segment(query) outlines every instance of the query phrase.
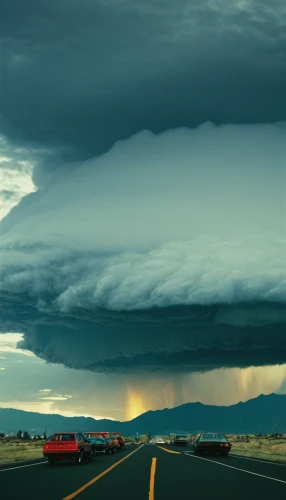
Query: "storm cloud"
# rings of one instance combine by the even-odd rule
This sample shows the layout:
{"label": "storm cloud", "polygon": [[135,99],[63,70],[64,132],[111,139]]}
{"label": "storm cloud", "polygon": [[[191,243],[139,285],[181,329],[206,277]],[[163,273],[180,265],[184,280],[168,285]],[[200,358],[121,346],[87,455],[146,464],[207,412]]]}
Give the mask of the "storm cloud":
{"label": "storm cloud", "polygon": [[41,151],[29,148],[18,147],[12,147],[7,139],[0,135],[0,220],[8,213],[13,206],[17,205],[22,198],[27,194],[35,190],[35,187],[31,179],[33,170],[33,167],[40,155],[44,155],[44,151]]}
{"label": "storm cloud", "polygon": [[38,145],[49,148],[53,155],[38,161],[34,173],[34,180],[39,187],[64,163],[80,162],[105,152],[118,140],[127,138],[143,129],[157,133],[179,127],[195,127],[209,120],[218,124],[229,123],[262,123],[286,120],[285,88],[286,84],[286,8],[284,0],[207,0],[179,0],[175,2],[158,0],[80,0],[52,0],[44,3],[37,0],[3,0],[1,4],[1,94],[0,129],[13,145]]}
{"label": "storm cloud", "polygon": [[94,371],[158,370],[201,371],[224,367],[243,367],[286,363],[286,357],[286,261],[286,220],[285,183],[286,123],[271,125],[231,125],[217,126],[207,123],[193,130],[182,128],[155,135],[150,131],[144,131],[125,141],[119,141],[105,154],[84,163],[68,173],[64,170],[52,177],[41,190],[29,196],[2,221],[1,264],[1,330],[24,332],[22,347],[51,362],[64,364],[69,367]]}

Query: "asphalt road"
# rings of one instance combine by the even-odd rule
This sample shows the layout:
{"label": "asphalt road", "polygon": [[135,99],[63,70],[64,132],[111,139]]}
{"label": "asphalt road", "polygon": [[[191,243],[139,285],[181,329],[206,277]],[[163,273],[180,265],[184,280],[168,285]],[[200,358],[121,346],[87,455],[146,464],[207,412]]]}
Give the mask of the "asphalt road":
{"label": "asphalt road", "polygon": [[224,457],[195,457],[190,448],[177,448],[173,446],[158,447],[154,445],[130,446],[110,456],[99,455],[89,464],[78,465],[71,463],[63,462],[51,467],[45,462],[21,466],[9,466],[0,470],[0,495],[2,500],[40,500],[73,500],[110,499],[114,497],[126,500],[166,500],[180,498],[205,500],[210,498],[214,499],[255,500],[286,500],[286,463],[282,464],[234,456]]}

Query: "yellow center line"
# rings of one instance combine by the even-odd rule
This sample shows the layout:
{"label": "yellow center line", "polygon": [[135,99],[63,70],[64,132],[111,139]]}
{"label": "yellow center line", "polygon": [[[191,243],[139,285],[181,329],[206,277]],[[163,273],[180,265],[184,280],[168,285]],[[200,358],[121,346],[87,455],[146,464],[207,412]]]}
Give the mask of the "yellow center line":
{"label": "yellow center line", "polygon": [[169,453],[176,454],[181,454],[181,452],[170,450],[165,448],[161,446],[157,446],[158,448],[163,450]]}
{"label": "yellow center line", "polygon": [[135,453],[141,448],[145,445],[143,444],[138,448],[130,453],[126,456],[121,459],[104,471],[90,481],[74,492],[64,498],[63,500],[71,500],[86,489],[97,481],[117,466],[124,461],[129,457]]}
{"label": "yellow center line", "polygon": [[149,496],[149,500],[154,500],[154,490],[155,478],[156,466],[157,458],[152,458],[151,468],[150,477],[150,483]]}

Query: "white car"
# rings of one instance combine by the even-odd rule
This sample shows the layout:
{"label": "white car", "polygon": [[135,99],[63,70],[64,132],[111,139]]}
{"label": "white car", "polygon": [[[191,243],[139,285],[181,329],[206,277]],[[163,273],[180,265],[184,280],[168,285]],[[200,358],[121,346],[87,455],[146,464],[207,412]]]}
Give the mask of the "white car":
{"label": "white car", "polygon": [[156,445],[164,445],[165,443],[165,442],[162,437],[158,437],[156,440]]}

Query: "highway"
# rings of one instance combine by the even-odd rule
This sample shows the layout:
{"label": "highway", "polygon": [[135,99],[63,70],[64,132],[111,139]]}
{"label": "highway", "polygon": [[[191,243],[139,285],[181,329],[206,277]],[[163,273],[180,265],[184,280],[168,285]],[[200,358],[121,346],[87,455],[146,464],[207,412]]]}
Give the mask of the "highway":
{"label": "highway", "polygon": [[172,500],[178,497],[203,500],[209,499],[260,500],[267,499],[286,500],[286,464],[233,456],[226,457],[206,456],[201,458],[193,455],[191,448],[178,448],[173,446],[139,445],[128,446],[110,456],[99,455],[89,464],[78,465],[64,461],[51,468],[45,461],[27,465],[2,466],[0,470],[0,491],[2,500],[71,500],[75,498],[79,500],[106,499],[117,498],[127,500]]}

